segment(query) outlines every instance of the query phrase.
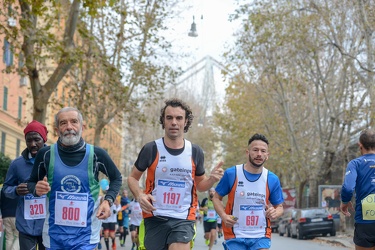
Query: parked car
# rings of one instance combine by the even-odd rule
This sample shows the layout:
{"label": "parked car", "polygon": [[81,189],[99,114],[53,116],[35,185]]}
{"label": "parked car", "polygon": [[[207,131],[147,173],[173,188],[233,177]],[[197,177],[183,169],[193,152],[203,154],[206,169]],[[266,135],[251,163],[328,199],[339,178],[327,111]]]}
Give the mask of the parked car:
{"label": "parked car", "polygon": [[303,239],[307,237],[319,235],[328,236],[326,235],[334,236],[336,235],[336,231],[334,222],[333,217],[325,208],[306,208],[297,210],[295,217],[292,220],[290,226],[291,232],[291,236],[294,238]]}
{"label": "parked car", "polygon": [[288,237],[291,237],[291,233],[290,226],[292,219],[295,218],[295,217],[297,210],[296,208],[288,208],[290,209],[286,209],[283,214],[280,218],[278,225],[278,232],[280,236],[284,236],[282,235],[287,234]]}

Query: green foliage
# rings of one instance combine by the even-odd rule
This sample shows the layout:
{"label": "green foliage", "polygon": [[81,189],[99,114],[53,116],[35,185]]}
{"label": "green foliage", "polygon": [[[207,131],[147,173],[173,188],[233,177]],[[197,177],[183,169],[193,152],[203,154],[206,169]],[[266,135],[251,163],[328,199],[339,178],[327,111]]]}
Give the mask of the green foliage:
{"label": "green foliage", "polygon": [[11,162],[11,159],[7,156],[0,152],[0,183],[4,183],[5,177]]}
{"label": "green foliage", "polygon": [[[170,44],[158,32],[164,29],[163,24],[164,18],[169,15],[170,11],[167,7],[174,1],[153,1],[141,2],[135,6],[128,1],[114,2],[108,5],[100,4],[95,15],[90,14],[90,10],[86,9],[81,13],[82,23],[78,27],[80,38],[75,44],[79,44],[82,50],[82,55],[73,67],[73,73],[68,82],[69,87],[80,95],[71,95],[71,99],[90,121],[97,130],[101,130],[104,126],[115,119],[120,126],[124,115],[135,110],[140,103],[149,103],[161,97],[165,85],[174,81],[177,75],[176,70],[168,65]],[[99,145],[99,138],[95,138],[95,145]],[[168,58],[164,61],[156,60],[163,57]],[[56,99],[56,106],[61,101]]]}
{"label": "green foliage", "polygon": [[[270,140],[271,157],[266,166],[280,175],[283,186],[296,186],[308,183],[311,189],[310,200],[311,205],[317,205],[317,184],[332,184],[329,176],[338,168],[333,161],[340,151],[348,148],[360,129],[373,125],[375,99],[373,66],[369,69],[363,65],[374,65],[374,42],[370,37],[362,39],[358,34],[369,34],[373,32],[374,23],[373,6],[360,0],[354,9],[352,1],[277,1],[270,0],[247,4],[240,7],[234,17],[242,20],[242,30],[238,32],[236,46],[226,54],[229,66],[236,75],[227,90],[227,101],[224,113],[217,115],[217,124],[223,129],[223,140],[226,145],[228,159],[239,158],[232,146],[238,149],[239,142],[249,129],[264,131]],[[343,171],[339,169],[338,175]]]}

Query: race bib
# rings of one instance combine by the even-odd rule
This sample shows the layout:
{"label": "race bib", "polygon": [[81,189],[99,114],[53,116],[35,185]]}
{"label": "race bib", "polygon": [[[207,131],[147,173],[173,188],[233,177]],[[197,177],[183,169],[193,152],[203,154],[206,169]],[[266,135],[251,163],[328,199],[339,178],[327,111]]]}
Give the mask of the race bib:
{"label": "race bib", "polygon": [[178,210],[182,206],[184,198],[185,190],[185,182],[168,180],[158,180],[158,186],[156,196],[157,203],[160,208],[171,209]]}
{"label": "race bib", "polygon": [[87,223],[88,203],[88,194],[72,193],[62,192],[58,191],[56,192],[55,207],[55,224],[65,226],[82,227],[86,227]]}
{"label": "race bib", "polygon": [[240,205],[239,218],[238,222],[239,224],[239,228],[243,230],[249,231],[257,229],[263,227],[264,224],[265,226],[265,219],[264,212],[265,214],[264,206],[262,205]]}
{"label": "race bib", "polygon": [[214,210],[209,209],[207,212],[207,219],[216,219],[216,211]]}
{"label": "race bib", "polygon": [[24,218],[27,220],[43,219],[46,218],[46,195],[44,195],[40,197],[35,197],[30,194],[28,194],[24,196]]}

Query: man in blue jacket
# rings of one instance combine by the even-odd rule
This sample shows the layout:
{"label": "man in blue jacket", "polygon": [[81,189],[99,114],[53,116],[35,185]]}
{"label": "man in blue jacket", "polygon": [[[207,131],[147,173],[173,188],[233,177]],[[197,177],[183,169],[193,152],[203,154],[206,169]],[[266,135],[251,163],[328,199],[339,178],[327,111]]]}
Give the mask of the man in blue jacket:
{"label": "man in blue jacket", "polygon": [[37,152],[44,146],[47,139],[47,128],[42,124],[37,121],[33,121],[28,124],[24,130],[25,139],[27,147],[22,153],[21,156],[12,161],[8,170],[3,187],[4,193],[6,197],[14,199],[20,197],[16,211],[16,227],[19,232],[19,241],[20,249],[36,249],[37,245],[39,250],[44,250],[45,248],[42,243],[42,233],[43,225],[46,214],[46,201],[45,196],[39,197],[35,197],[27,190],[27,181],[31,173]]}

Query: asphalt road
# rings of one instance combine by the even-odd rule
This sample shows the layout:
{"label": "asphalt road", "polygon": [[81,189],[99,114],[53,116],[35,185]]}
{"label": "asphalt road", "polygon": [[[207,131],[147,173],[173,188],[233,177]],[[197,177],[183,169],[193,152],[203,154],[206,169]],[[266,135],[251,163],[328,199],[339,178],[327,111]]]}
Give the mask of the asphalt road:
{"label": "asphalt road", "polygon": [[[274,249],[281,250],[290,250],[292,245],[294,247],[291,249],[317,250],[342,250],[355,249],[351,247],[345,247],[339,244],[333,244],[329,242],[338,237],[320,237],[313,239],[303,240],[291,239],[293,238],[279,236],[277,233],[272,233],[272,245],[270,250]],[[208,250],[208,248],[205,244],[204,235],[203,224],[197,223],[197,233],[195,241],[194,250]],[[126,239],[124,247],[120,247],[118,236],[116,238],[116,242],[117,246],[116,250],[130,250],[132,246],[131,240],[129,234]],[[213,246],[213,250],[223,250],[222,241],[223,243],[223,238],[217,238],[217,244]],[[104,244],[104,240],[102,238],[101,243],[102,241],[103,250],[107,250]],[[112,250],[111,245],[109,250]]]}
{"label": "asphalt road", "polygon": [[[203,222],[202,224],[198,223],[197,226],[197,233],[194,245],[194,250],[208,250],[208,248],[205,244],[204,233],[203,226]],[[127,235],[125,242],[125,246],[123,247],[120,246],[118,235],[116,237],[116,246],[117,246],[116,250],[124,250],[122,249],[130,250],[132,246],[130,235]],[[217,239],[217,243],[218,244],[214,245],[213,250],[216,250],[223,249],[222,245],[223,239],[224,238],[219,238],[221,239]],[[104,243],[104,239],[102,237],[101,242],[102,246],[102,250],[107,250]],[[111,239],[110,241],[110,246],[109,250],[112,250],[111,245]]]}

